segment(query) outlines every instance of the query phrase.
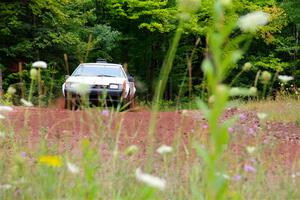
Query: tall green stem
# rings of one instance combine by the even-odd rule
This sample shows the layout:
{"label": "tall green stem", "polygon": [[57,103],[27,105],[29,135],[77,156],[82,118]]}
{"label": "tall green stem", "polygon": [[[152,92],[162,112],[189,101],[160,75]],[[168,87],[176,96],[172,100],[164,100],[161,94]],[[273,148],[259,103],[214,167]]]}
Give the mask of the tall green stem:
{"label": "tall green stem", "polygon": [[[171,71],[177,48],[183,31],[183,21],[180,21],[174,37],[170,48],[169,49],[167,56],[161,70],[160,74],[153,101],[151,118],[150,119],[150,123],[148,133],[148,139],[150,143],[147,154],[149,155],[153,153],[154,137],[154,133],[156,128],[158,112],[160,107],[160,101],[163,95],[164,90],[165,90],[170,71]],[[148,165],[152,162],[150,159]]]}

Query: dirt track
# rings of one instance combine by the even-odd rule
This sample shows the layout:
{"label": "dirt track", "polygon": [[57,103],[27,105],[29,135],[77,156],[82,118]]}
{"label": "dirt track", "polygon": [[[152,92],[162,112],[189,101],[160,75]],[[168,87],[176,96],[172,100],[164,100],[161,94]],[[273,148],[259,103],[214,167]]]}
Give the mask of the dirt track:
{"label": "dirt track", "polygon": [[[147,136],[150,116],[151,112],[146,110],[142,110],[135,112],[129,112],[113,113],[108,110],[101,110],[93,109],[89,112],[83,111],[71,111],[58,108],[36,108],[14,107],[13,111],[6,114],[6,131],[13,127],[16,138],[27,143],[32,147],[37,144],[41,137],[47,138],[50,143],[59,145],[62,150],[75,148],[76,144],[81,138],[86,137],[90,139],[99,138],[105,140],[115,140],[116,135],[120,134],[119,144],[121,147],[125,145],[134,144],[144,147],[147,145]],[[249,111],[242,111],[238,109],[228,109],[225,115],[224,119],[234,115],[239,115],[239,120],[229,131],[232,137],[231,150],[239,154],[243,153],[246,145],[253,145],[262,144],[266,146],[267,153],[269,144],[278,146],[276,152],[279,160],[289,162],[294,161],[300,157],[300,127],[294,124],[289,123],[267,122],[260,122],[255,112]],[[200,141],[207,135],[208,131],[207,123],[199,111],[182,111],[180,112],[163,112],[159,113],[157,127],[155,135],[157,146],[161,144],[172,144],[174,137],[180,137],[182,143],[197,139]]]}

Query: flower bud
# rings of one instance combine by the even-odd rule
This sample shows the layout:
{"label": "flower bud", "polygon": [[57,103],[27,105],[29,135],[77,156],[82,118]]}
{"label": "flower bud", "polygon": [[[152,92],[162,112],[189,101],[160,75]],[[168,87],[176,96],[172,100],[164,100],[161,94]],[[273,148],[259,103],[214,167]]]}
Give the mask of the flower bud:
{"label": "flower bud", "polygon": [[37,78],[37,72],[38,74],[37,69],[33,68],[30,70],[30,77],[32,80],[36,80]]}
{"label": "flower bud", "polygon": [[213,104],[215,101],[215,96],[213,95],[209,97],[208,102],[209,104]]}
{"label": "flower bud", "polygon": [[184,13],[193,13],[197,11],[200,6],[200,0],[180,0],[179,3],[179,9]]}
{"label": "flower bud", "polygon": [[126,155],[131,156],[138,152],[139,149],[138,148],[136,145],[132,145],[128,147],[125,152]]}
{"label": "flower bud", "polygon": [[257,93],[257,88],[255,87],[251,87],[249,90],[251,95],[256,95]]}
{"label": "flower bud", "polygon": [[221,0],[221,2],[222,6],[226,7],[230,7],[232,4],[232,0]]}
{"label": "flower bud", "polygon": [[224,97],[228,96],[229,94],[229,90],[227,86],[222,84],[218,85],[216,89],[218,90],[216,90],[217,98]]}
{"label": "flower bud", "polygon": [[269,82],[272,76],[271,75],[268,71],[264,71],[261,76],[262,77],[262,81],[265,83]]}
{"label": "flower bud", "polygon": [[251,69],[252,65],[250,62],[246,62],[248,63],[245,63],[242,69],[244,71],[249,71]]}
{"label": "flower bud", "polygon": [[10,86],[9,86],[7,90],[7,93],[11,95],[14,95],[16,93],[16,89],[14,87]]}

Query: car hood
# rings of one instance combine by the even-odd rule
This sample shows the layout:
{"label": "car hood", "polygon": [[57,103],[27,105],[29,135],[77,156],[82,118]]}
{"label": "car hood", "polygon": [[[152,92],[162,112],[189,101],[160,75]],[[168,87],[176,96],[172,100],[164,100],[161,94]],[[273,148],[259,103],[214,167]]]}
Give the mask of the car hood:
{"label": "car hood", "polygon": [[117,84],[123,84],[126,79],[125,78],[111,77],[103,77],[85,76],[71,76],[66,80],[66,84],[68,82],[74,83],[78,83],[92,85],[108,85],[112,83]]}

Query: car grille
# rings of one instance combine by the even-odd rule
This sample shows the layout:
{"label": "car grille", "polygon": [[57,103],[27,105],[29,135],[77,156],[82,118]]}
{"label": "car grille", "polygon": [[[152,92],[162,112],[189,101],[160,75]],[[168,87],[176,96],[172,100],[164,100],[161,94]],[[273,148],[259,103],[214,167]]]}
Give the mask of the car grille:
{"label": "car grille", "polygon": [[92,85],[92,88],[97,89],[106,89],[109,87],[106,85]]}

